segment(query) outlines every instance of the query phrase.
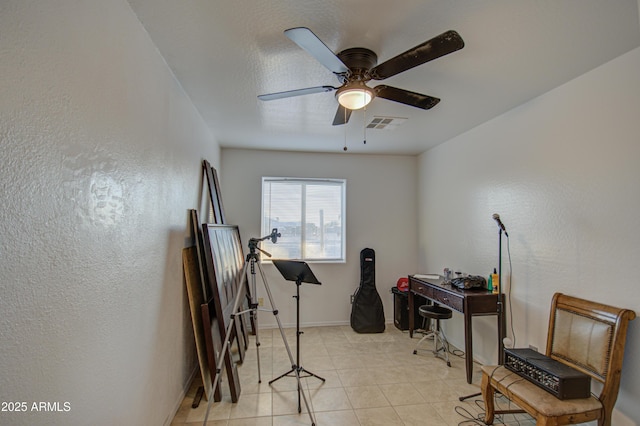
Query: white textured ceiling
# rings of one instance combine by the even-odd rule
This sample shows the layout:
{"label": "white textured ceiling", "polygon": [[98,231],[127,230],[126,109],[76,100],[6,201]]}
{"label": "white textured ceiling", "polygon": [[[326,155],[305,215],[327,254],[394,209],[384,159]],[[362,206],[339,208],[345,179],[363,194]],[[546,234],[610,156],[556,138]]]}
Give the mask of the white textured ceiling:
{"label": "white textured ceiling", "polygon": [[[323,0],[128,0],[133,9],[222,147],[340,152],[346,143],[349,152],[411,154],[422,152],[497,116],[590,70],[640,45],[638,0]],[[365,112],[355,110],[346,126],[331,126],[337,106],[334,93],[322,93],[267,102],[259,101],[256,95],[322,85],[338,85],[334,75],[284,35],[283,30],[300,26],[309,27],[334,53],[352,47],[365,47],[376,52],[380,63],[449,29],[456,30],[466,42],[463,49],[385,80],[386,84],[441,98],[441,103],[426,111],[376,98]],[[364,130],[363,121],[366,113],[367,122],[375,116],[405,117],[409,119],[395,130]],[[593,107],[598,109],[598,99],[593,99]]]}

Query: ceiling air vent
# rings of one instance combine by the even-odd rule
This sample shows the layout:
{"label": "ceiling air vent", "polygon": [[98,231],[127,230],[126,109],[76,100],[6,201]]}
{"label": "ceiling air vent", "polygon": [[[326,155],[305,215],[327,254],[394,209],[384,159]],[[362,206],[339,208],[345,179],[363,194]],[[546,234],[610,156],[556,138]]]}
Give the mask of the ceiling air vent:
{"label": "ceiling air vent", "polygon": [[375,116],[372,120],[366,127],[368,129],[390,130],[394,130],[407,120],[407,118],[397,117],[381,117]]}

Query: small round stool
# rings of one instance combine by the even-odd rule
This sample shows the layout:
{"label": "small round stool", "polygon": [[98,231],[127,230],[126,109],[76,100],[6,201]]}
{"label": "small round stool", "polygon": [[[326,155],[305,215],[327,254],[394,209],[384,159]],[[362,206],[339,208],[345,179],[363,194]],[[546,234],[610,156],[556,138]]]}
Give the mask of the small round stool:
{"label": "small round stool", "polygon": [[448,319],[452,317],[452,312],[450,309],[437,305],[424,305],[419,307],[419,314],[424,318],[431,320],[428,332],[421,338],[412,354],[417,354],[423,341],[433,336],[434,344],[434,350],[432,351],[435,356],[438,356],[442,353],[441,357],[446,361],[447,366],[451,366],[448,355],[448,342],[444,333],[440,326],[440,320]]}

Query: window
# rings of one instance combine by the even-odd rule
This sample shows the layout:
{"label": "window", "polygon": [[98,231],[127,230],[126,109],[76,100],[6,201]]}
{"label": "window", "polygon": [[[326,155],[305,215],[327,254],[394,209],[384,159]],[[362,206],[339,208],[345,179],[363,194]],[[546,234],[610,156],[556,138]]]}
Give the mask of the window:
{"label": "window", "polygon": [[345,197],[346,179],[322,179],[262,177],[262,216],[261,235],[267,235],[276,227],[281,236],[274,245],[269,239],[261,242],[261,248],[272,254],[272,259],[296,259],[321,262],[345,262]]}

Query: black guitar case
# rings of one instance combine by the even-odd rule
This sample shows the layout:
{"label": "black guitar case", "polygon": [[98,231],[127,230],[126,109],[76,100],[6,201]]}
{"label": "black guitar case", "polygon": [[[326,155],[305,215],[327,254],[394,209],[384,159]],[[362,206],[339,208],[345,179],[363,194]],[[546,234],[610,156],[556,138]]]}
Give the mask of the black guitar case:
{"label": "black guitar case", "polygon": [[365,248],[360,252],[361,274],[361,279],[359,287],[354,294],[350,321],[352,329],[359,333],[380,333],[385,331],[385,323],[384,310],[381,298],[376,289],[375,282],[375,251],[370,248]]}

